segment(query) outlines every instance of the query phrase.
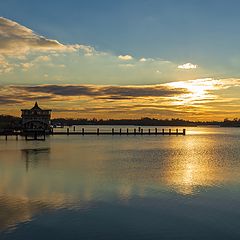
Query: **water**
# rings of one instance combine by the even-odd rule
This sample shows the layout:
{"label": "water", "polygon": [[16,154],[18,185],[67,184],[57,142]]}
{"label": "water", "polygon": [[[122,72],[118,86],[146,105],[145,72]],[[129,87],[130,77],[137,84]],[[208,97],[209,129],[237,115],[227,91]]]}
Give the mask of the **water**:
{"label": "water", "polygon": [[240,239],[240,129],[214,128],[187,128],[187,136],[52,136],[44,142],[27,142],[23,140],[15,141],[13,137],[7,141],[2,137],[0,141],[0,239],[28,240],[51,239],[153,239]]}

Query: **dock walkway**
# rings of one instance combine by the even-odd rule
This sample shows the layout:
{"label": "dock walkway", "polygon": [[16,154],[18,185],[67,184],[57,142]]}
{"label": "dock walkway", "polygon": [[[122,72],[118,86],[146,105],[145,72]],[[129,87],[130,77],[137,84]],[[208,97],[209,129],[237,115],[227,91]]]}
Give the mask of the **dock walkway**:
{"label": "dock walkway", "polygon": [[[55,135],[67,135],[65,136],[72,135],[130,135],[134,136],[145,135],[182,135],[186,135],[186,129],[181,130],[177,129],[168,129],[148,128],[150,129],[143,128],[135,129],[131,130],[131,132],[128,128],[126,129],[118,129],[112,128],[111,131],[102,130],[102,131],[98,128],[93,131],[87,131],[83,128],[79,131],[75,131],[75,127],[73,131],[72,131],[68,128],[67,127],[66,131],[53,131],[47,134],[39,134],[39,138],[38,136],[38,132],[35,133],[33,138],[30,137],[34,134],[29,135],[25,133],[19,132],[8,132],[4,133],[4,132],[0,133],[0,136],[4,136],[6,141],[7,140],[9,136],[15,136],[17,141],[19,136],[23,136],[27,140],[45,140],[45,136],[46,135],[54,136]],[[44,136],[42,139],[40,136]]]}

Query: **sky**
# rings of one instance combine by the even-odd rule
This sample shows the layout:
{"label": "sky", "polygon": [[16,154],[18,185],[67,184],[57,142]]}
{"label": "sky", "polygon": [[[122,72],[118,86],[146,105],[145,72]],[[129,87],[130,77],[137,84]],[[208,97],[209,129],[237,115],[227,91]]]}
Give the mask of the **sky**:
{"label": "sky", "polygon": [[9,0],[0,2],[0,114],[20,115],[20,108],[29,108],[38,100],[40,107],[53,109],[53,117],[96,118],[108,119],[152,117],[159,118],[180,118],[188,120],[222,120],[226,118],[240,118],[240,45],[239,14],[240,2],[236,0],[125,0],[118,1],[102,0],[35,1],[27,0]]}

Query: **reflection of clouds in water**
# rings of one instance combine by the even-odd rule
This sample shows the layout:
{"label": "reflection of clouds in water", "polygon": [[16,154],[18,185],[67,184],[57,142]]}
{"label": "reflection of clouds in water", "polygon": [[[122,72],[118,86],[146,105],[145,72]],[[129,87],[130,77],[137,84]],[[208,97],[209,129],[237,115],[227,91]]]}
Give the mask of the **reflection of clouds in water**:
{"label": "reflection of clouds in water", "polygon": [[30,167],[34,168],[38,166],[39,162],[43,163],[44,161],[45,163],[49,161],[50,148],[34,148],[32,149],[22,149],[22,159],[25,161],[26,165],[26,171],[28,171]]}
{"label": "reflection of clouds in water", "polygon": [[[26,197],[22,196],[12,196],[0,195],[0,207],[1,211],[0,220],[0,230],[6,230],[11,231],[15,229],[17,224],[30,221],[36,215],[45,211],[54,210],[58,209],[65,208],[72,205],[73,199],[66,199],[66,196],[64,194],[56,193],[52,193],[52,194],[38,198],[34,199],[30,199]],[[79,208],[84,207],[79,200],[78,205]]]}
{"label": "reflection of clouds in water", "polygon": [[[220,186],[228,181],[238,181],[240,176],[236,174],[239,169],[239,155],[237,142],[228,146],[227,140],[217,141],[209,137],[203,136],[170,137],[114,138],[114,144],[112,138],[100,137],[96,139],[88,137],[82,138],[78,136],[69,138],[73,141],[66,141],[66,137],[52,138],[51,147],[43,145],[33,146],[29,143],[21,143],[26,145],[17,151],[10,151],[0,156],[5,160],[0,161],[0,211],[4,213],[0,217],[0,228],[3,229],[21,222],[29,221],[35,216],[43,211],[65,208],[77,209],[89,206],[96,201],[107,202],[115,201],[126,202],[135,197],[140,198],[156,197],[160,198],[173,191],[183,195],[198,193],[199,189]],[[25,164],[28,164],[29,172],[25,172]],[[10,140],[7,144],[11,144]]]}
{"label": "reflection of clouds in water", "polygon": [[10,198],[3,196],[4,197],[0,197],[0,207],[1,211],[0,220],[0,230],[4,230],[9,228],[14,229],[16,223],[29,221],[35,211],[33,205],[32,207],[30,203],[27,199],[22,199]]}

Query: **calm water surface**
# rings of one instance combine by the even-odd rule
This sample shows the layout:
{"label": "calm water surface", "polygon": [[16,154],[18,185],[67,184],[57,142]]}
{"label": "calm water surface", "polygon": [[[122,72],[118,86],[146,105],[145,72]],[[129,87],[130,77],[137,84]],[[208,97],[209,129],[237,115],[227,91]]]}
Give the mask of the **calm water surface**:
{"label": "calm water surface", "polygon": [[0,137],[0,239],[28,240],[51,239],[145,239],[240,239],[240,129],[214,128],[189,128],[186,136],[52,136],[44,142],[35,142],[11,139],[7,141]]}

